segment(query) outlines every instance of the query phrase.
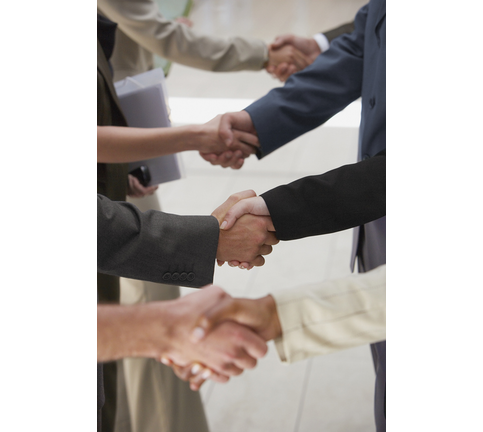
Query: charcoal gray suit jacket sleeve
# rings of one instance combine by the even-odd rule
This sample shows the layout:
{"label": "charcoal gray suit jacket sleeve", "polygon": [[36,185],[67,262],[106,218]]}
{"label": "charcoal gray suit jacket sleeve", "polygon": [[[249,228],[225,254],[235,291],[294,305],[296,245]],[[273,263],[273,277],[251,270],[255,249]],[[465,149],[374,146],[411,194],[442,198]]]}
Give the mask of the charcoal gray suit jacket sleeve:
{"label": "charcoal gray suit jacket sleeve", "polygon": [[103,196],[98,194],[97,199],[97,264],[99,272],[118,276],[190,287],[200,287],[212,282],[218,241],[219,229],[218,221],[212,216],[180,216],[152,210],[142,213],[134,205],[124,202],[114,202]]}
{"label": "charcoal gray suit jacket sleeve", "polygon": [[319,175],[306,177],[295,181],[287,185],[283,185],[261,194],[267,205],[275,228],[277,237],[281,240],[290,240],[335,232],[362,225],[382,217],[386,215],[386,151],[384,150],[372,158],[353,164],[346,165]]}

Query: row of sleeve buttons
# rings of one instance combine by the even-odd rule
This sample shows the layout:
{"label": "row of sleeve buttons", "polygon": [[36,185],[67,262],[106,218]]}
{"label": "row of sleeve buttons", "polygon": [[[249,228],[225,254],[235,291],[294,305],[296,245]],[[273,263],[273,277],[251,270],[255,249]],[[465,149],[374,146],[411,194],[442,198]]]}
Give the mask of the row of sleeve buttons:
{"label": "row of sleeve buttons", "polygon": [[166,281],[170,281],[170,280],[174,281],[178,280],[183,281],[187,280],[188,281],[193,281],[196,275],[192,272],[187,273],[185,272],[180,273],[176,272],[173,273],[167,272],[163,275],[162,279]]}

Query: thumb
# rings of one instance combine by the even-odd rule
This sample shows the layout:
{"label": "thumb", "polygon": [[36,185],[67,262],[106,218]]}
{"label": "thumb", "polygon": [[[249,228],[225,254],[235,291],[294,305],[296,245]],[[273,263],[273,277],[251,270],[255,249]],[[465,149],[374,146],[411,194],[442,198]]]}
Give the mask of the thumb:
{"label": "thumb", "polygon": [[234,119],[231,113],[227,113],[221,116],[219,127],[219,131],[218,132],[219,136],[227,146],[231,145],[233,141],[233,131],[232,131]]}
{"label": "thumb", "polygon": [[277,36],[270,46],[271,49],[278,49],[282,47],[287,44],[291,44],[293,39],[293,35],[280,35],[282,36]]}
{"label": "thumb", "polygon": [[222,300],[203,313],[198,320],[191,334],[190,339],[194,344],[204,338],[217,324],[228,319],[236,320],[235,319],[237,311],[237,306],[232,296],[226,295]]}
{"label": "thumb", "polygon": [[220,229],[224,230],[228,230],[234,225],[238,218],[239,218],[245,214],[250,213],[252,209],[252,205],[249,201],[251,199],[243,199],[237,203],[232,207],[228,210],[222,223]]}

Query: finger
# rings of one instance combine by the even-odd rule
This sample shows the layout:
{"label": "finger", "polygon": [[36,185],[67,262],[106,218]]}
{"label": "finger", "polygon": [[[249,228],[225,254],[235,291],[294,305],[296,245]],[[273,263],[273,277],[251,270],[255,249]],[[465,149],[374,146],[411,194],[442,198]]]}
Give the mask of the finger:
{"label": "finger", "polygon": [[208,162],[212,163],[216,161],[217,159],[217,155],[213,153],[205,153],[199,152],[200,156],[205,160]]}
{"label": "finger", "polygon": [[253,268],[253,264],[252,266],[251,264],[247,262],[244,262],[240,263],[238,267],[241,269],[245,269],[249,270],[249,269]]}
{"label": "finger", "polygon": [[277,77],[280,79],[286,74],[289,67],[288,63],[284,62],[284,63],[279,64],[275,69],[274,73],[276,77]]}
{"label": "finger", "polygon": [[233,260],[234,261],[229,261],[228,264],[230,267],[239,267],[241,264],[241,262]]}
{"label": "finger", "polygon": [[258,136],[254,134],[247,132],[235,130],[233,132],[234,140],[230,148],[234,149],[235,144],[242,151],[246,158],[250,155],[255,153],[257,151],[252,147],[260,147]]}
{"label": "finger", "polygon": [[221,224],[220,229],[227,230],[231,228],[235,223],[237,219],[246,214],[251,212],[253,208],[253,202],[249,199],[243,199],[235,204],[226,212],[223,223]]}
{"label": "finger", "polygon": [[264,265],[265,263],[265,259],[260,255],[261,256],[257,256],[254,260],[250,262],[250,265],[257,267],[260,267]]}
{"label": "finger", "polygon": [[220,383],[225,383],[229,381],[230,377],[222,374],[220,374],[214,371],[212,371],[212,373],[210,377],[208,378],[211,380]]}
{"label": "finger", "polygon": [[293,64],[300,70],[304,69],[306,67],[310,64],[308,57],[298,50],[296,48],[293,52]]}
{"label": "finger", "polygon": [[240,158],[239,160],[234,163],[231,167],[233,169],[237,170],[241,168],[243,166],[245,158]]}
{"label": "finger", "polygon": [[219,135],[225,144],[229,146],[232,143],[233,139],[232,122],[233,124],[234,120],[232,113],[227,113],[221,116],[219,127]]}
{"label": "finger", "polygon": [[171,366],[173,363],[171,359],[167,357],[164,356],[160,358],[159,361],[167,366]]}
{"label": "finger", "polygon": [[277,37],[276,37],[274,41],[270,46],[270,48],[275,49],[281,48],[283,46],[292,42],[293,40],[293,35],[282,35]]}
{"label": "finger", "polygon": [[252,197],[256,196],[256,193],[252,190],[245,190],[247,191],[242,191],[231,195],[223,204],[218,207],[213,211],[212,215],[216,217],[221,224],[226,214],[229,210],[232,207],[241,200]]}
{"label": "finger", "polygon": [[271,231],[267,232],[266,237],[264,243],[266,245],[272,245],[270,246],[276,245],[279,243],[279,239],[276,236],[274,232],[269,232]]}
{"label": "finger", "polygon": [[286,72],[285,77],[285,81],[293,74],[297,72],[297,70],[295,66],[290,64]]}
{"label": "finger", "polygon": [[195,327],[191,333],[190,340],[195,343],[202,339],[218,324],[223,321],[229,319],[236,321],[237,308],[237,304],[231,296],[227,296],[203,313],[198,320]]}
{"label": "finger", "polygon": [[185,366],[181,366],[174,364],[171,366],[177,377],[183,380],[186,381],[190,380],[193,376],[203,369],[202,365],[198,363],[194,363],[191,365]]}
{"label": "finger", "polygon": [[215,369],[215,372],[230,376],[237,376],[241,374],[245,368],[235,365],[235,361],[230,361],[232,362],[227,362],[223,364],[218,368]]}
{"label": "finger", "polygon": [[272,251],[273,250],[272,246],[265,244],[261,246],[259,251],[260,255],[269,255]]}
{"label": "finger", "polygon": [[[248,352],[244,350],[243,350],[238,353],[238,355],[233,361],[234,366],[239,368],[243,370],[246,369],[253,369],[257,365],[257,361],[256,358],[248,354]],[[250,349],[254,350],[256,349],[251,347]]]}
{"label": "finger", "polygon": [[223,266],[225,262],[226,261],[222,261],[217,259],[218,260],[216,260],[219,267]]}
{"label": "finger", "polygon": [[[258,335],[252,331],[245,327],[239,327],[239,336],[243,341],[243,351],[241,355],[243,359],[241,363],[238,362],[236,363],[239,367],[246,362],[247,365],[251,364],[254,368],[256,364],[256,360],[265,356],[268,350],[266,342]],[[245,368],[249,368],[248,366]]]}
{"label": "finger", "polygon": [[213,373],[210,369],[206,368],[202,368],[200,372],[196,375],[190,378],[190,386],[191,390],[196,391],[201,387],[203,383],[213,375]]}

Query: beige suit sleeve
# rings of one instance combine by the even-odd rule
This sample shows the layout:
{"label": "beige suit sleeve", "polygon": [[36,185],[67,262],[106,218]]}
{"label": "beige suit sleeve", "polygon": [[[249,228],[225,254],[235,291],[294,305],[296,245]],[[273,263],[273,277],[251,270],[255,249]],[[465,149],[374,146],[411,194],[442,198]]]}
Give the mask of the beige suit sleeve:
{"label": "beige suit sleeve", "polygon": [[344,349],[385,340],[386,334],[385,328],[386,310],[385,300],[386,296],[386,264],[366,273],[354,275],[341,279],[303,286],[277,292],[271,294],[275,300],[283,334],[275,343],[280,359],[284,362],[290,363],[314,356],[321,355]]}
{"label": "beige suit sleeve", "polygon": [[239,37],[224,38],[199,34],[186,26],[166,19],[162,16],[154,0],[97,0],[97,7],[108,18],[117,23],[120,30],[143,48],[168,60],[188,66],[206,70],[217,71],[261,70],[267,57],[267,47],[264,41]]}

